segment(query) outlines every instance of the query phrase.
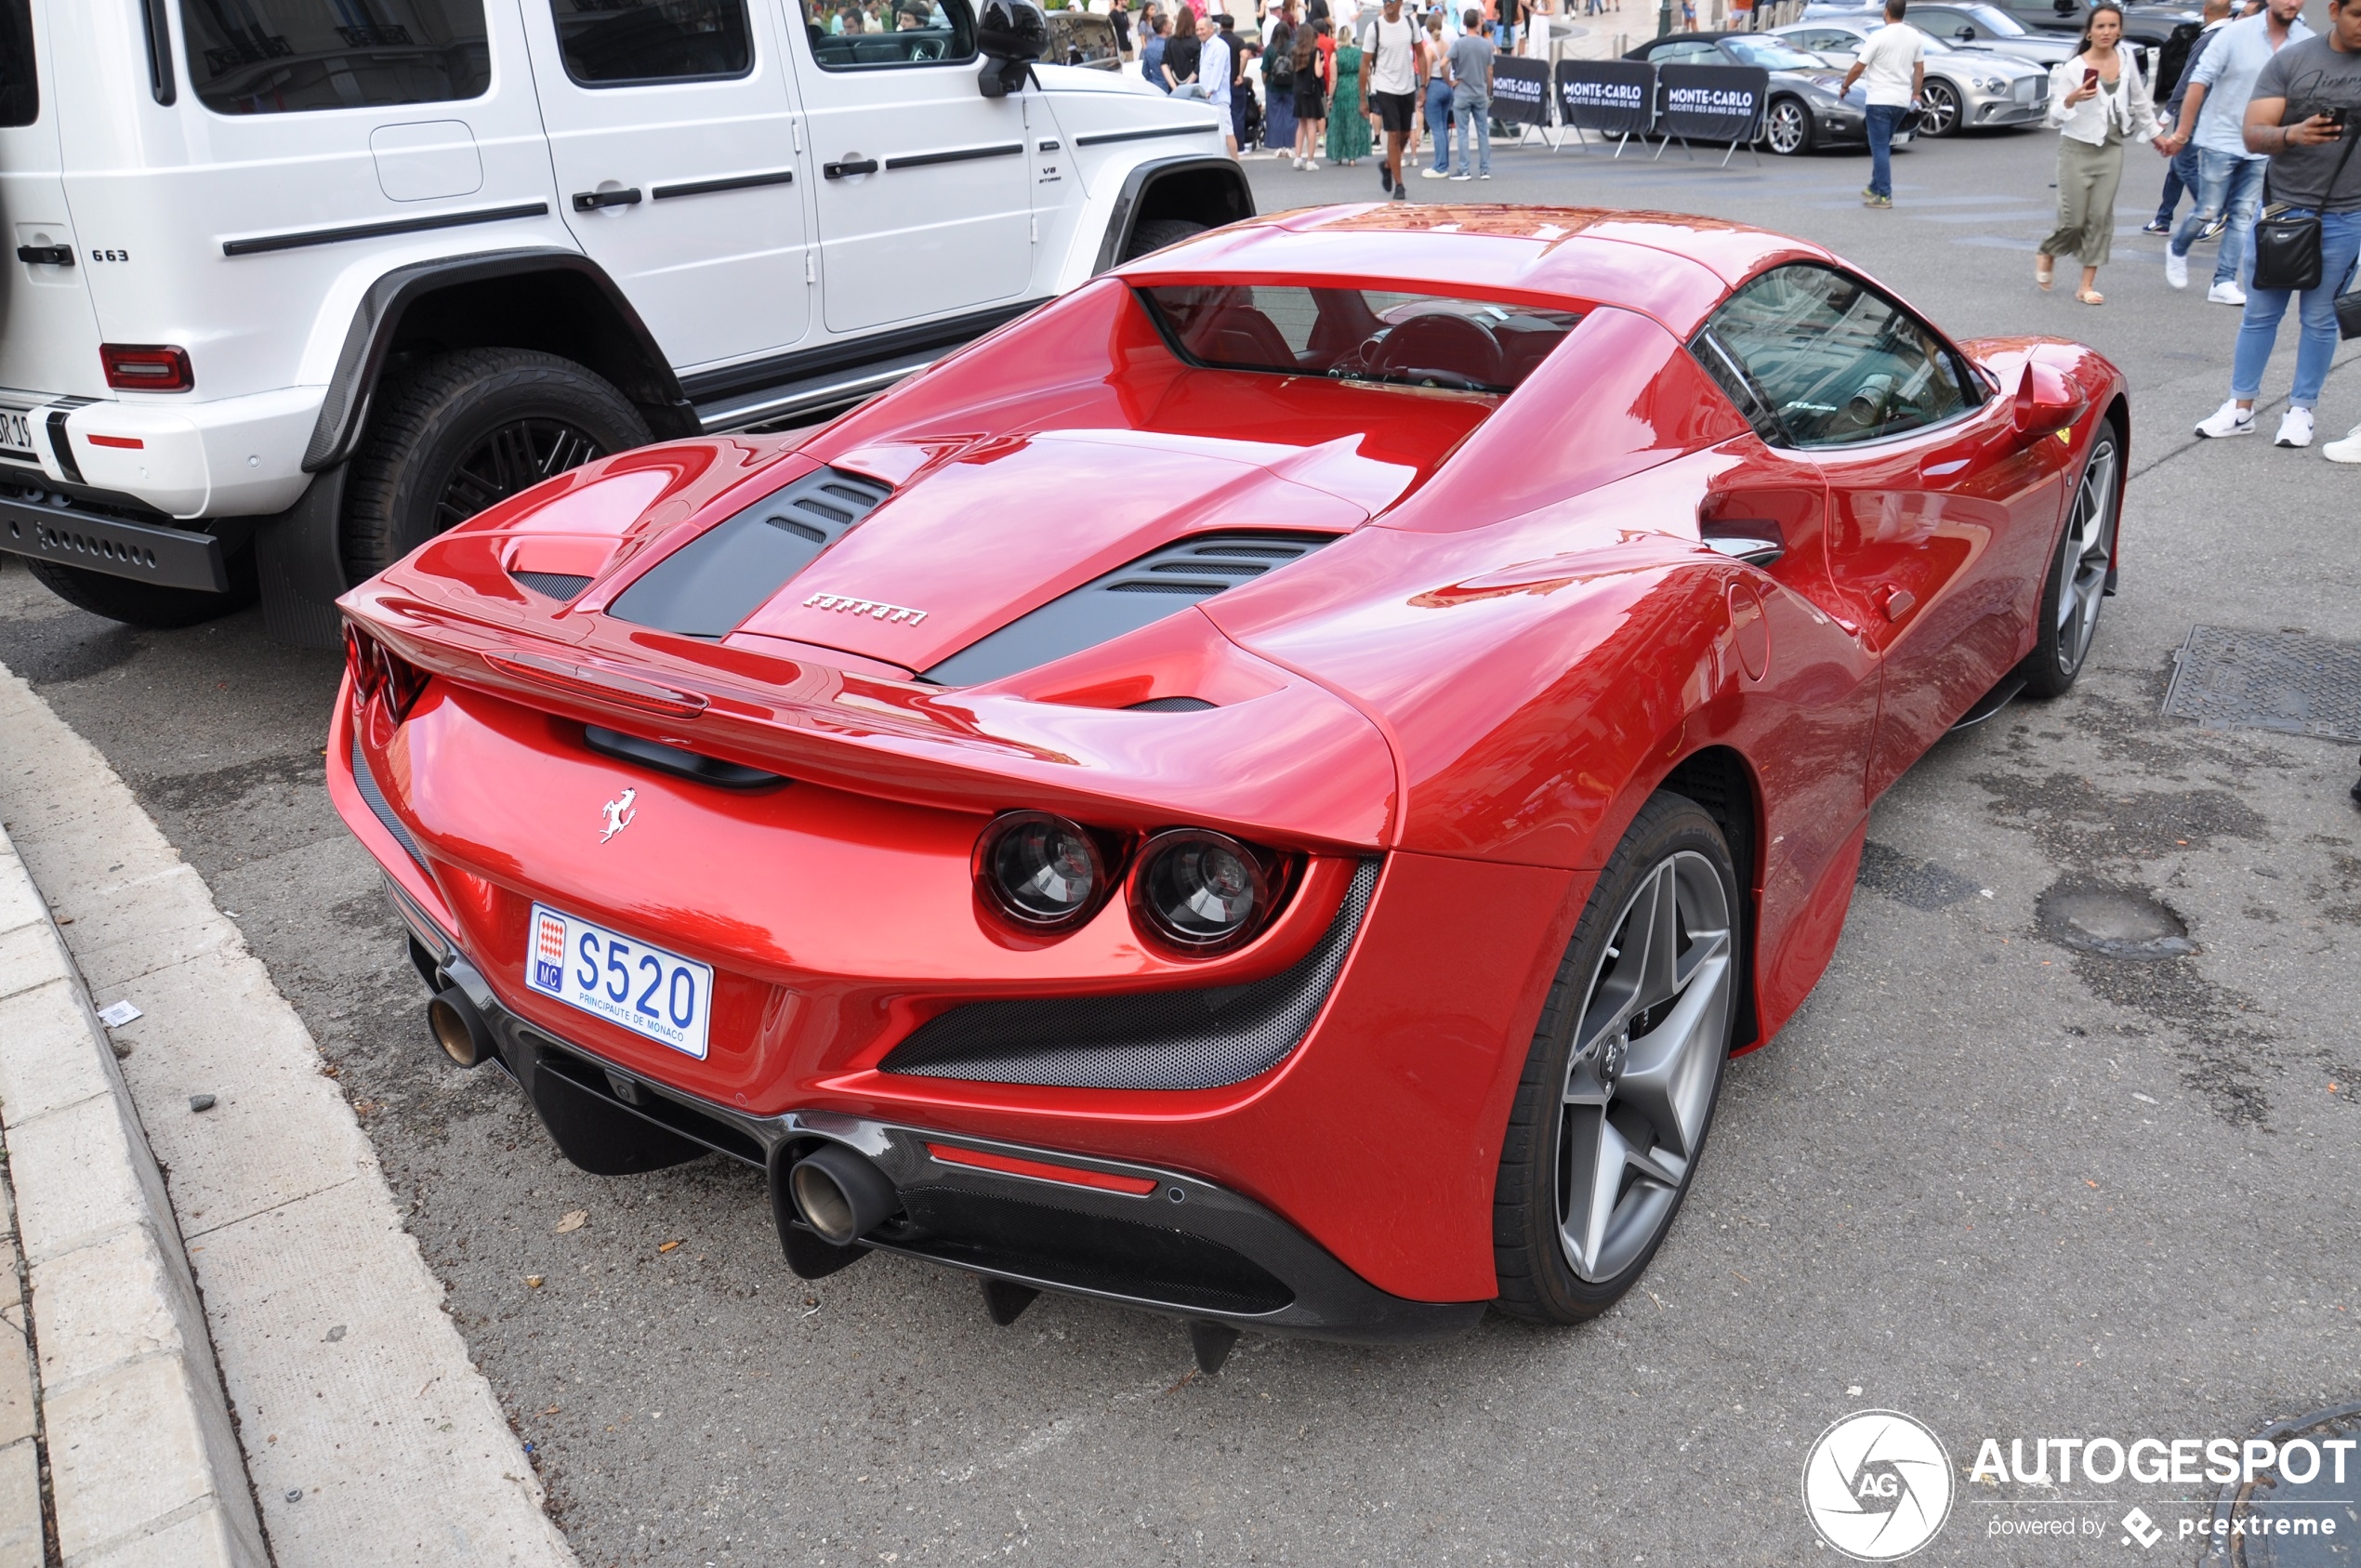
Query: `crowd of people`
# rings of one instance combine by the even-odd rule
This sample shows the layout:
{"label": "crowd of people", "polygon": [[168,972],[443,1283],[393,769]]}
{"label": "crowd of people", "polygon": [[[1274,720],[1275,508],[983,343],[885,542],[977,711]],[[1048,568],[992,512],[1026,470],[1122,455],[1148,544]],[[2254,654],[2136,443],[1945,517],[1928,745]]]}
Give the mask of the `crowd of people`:
{"label": "crowd of people", "polygon": [[[2280,448],[2307,449],[2315,441],[2316,409],[2341,336],[2361,336],[2361,291],[2353,290],[2361,251],[2361,0],[2328,0],[2328,31],[2317,35],[2302,20],[2302,0],[2208,1],[2200,23],[2157,56],[2154,73],[2168,79],[2161,106],[2137,56],[2123,45],[2123,14],[2117,0],[2094,0],[2076,54],[2050,71],[2048,123],[2059,132],[2057,228],[2037,246],[2035,283],[2052,289],[2057,258],[2071,255],[2082,268],[2075,298],[2100,307],[2099,270],[2110,258],[2127,143],[2147,143],[2167,162],[2158,209],[2143,232],[2168,236],[2164,276],[2174,290],[2188,287],[2190,251],[2209,236],[2220,239],[2208,301],[2241,310],[2226,402],[2195,428],[2199,438],[2250,435],[2262,377],[2290,306],[2299,321],[2293,383],[2275,440]],[[1892,206],[1887,158],[1896,116],[1918,101],[1923,82],[1923,38],[1905,21],[1908,0],[1887,0],[1887,25],[1872,34],[1844,85],[1866,79],[1873,171],[1866,204]],[[2361,464],[2361,426],[2320,449],[2333,462]],[[2174,220],[2183,195],[2194,197],[2187,217]]]}
{"label": "crowd of people", "polygon": [[[1411,0],[1370,0],[1350,15],[1332,9],[1329,0],[1273,0],[1243,31],[1234,14],[1197,10],[1189,0],[1147,0],[1136,15],[1118,6],[1112,14],[1128,67],[1167,93],[1206,100],[1229,112],[1232,152],[1259,146],[1286,159],[1297,170],[1378,161],[1381,190],[1402,200],[1406,172],[1433,148],[1424,177],[1467,180],[1491,178],[1493,59],[1502,53],[1547,58],[1550,17],[1575,0],[1468,0],[1419,7]],[[1621,7],[1622,0],[1581,0],[1590,13]]]}

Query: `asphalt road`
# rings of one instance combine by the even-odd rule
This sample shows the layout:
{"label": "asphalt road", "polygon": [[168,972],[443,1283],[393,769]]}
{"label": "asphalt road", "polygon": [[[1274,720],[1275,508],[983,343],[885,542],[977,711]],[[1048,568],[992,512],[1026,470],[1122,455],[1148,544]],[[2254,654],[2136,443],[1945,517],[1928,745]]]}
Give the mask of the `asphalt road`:
{"label": "asphalt road", "polygon": [[[1928,1421],[1964,1467],[1985,1436],[2242,1436],[2268,1419],[2361,1398],[2361,833],[2352,746],[2159,718],[2172,652],[2195,623],[2361,640],[2361,472],[2255,441],[2195,444],[2187,429],[2223,396],[2236,313],[2166,289],[2143,220],[2157,161],[2135,148],[2104,310],[2033,291],[2030,247],[2048,226],[2053,142],[2034,134],[1921,146],[1899,160],[1897,207],[1865,212],[1861,156],[1754,164],[1499,149],[1490,184],[1414,183],[1415,193],[1671,208],[1785,227],[1855,257],[1961,336],[2029,331],[2084,336],[2125,366],[2137,391],[2122,582],[2080,687],[1948,738],[1877,808],[1867,868],[1832,970],[1774,1045],[1734,1064],[1699,1185],[1641,1293],[1590,1327],[1550,1332],[1498,1319],[1441,1346],[1368,1350],[1248,1337],[1220,1377],[1197,1378],[1176,1324],[1097,1305],[1047,1298],[1010,1330],[990,1324],[969,1278],[881,1256],[811,1287],[784,1269],[756,1177],[717,1160],[650,1177],[594,1179],[563,1164],[505,1080],[441,1067],[374,870],[328,810],[320,754],[336,661],[269,645],[253,613],[183,633],[135,633],[66,609],[13,564],[0,565],[0,655],[108,756],[235,916],[340,1073],[473,1352],[534,1456],[585,1564],[1550,1561],[1787,1564],[1819,1559],[1798,1487],[1807,1446],[1839,1415],[1885,1405]],[[2047,1563],[2116,1559],[2115,1517],[2135,1501],[2170,1529],[2212,1486],[2090,1487],[2105,1535],[2026,1541],[1991,1532],[2071,1490],[1971,1486],[1923,1561]],[[2144,891],[2186,923],[2196,955],[2144,963],[2077,952],[2042,934],[2043,895],[2094,885]],[[1373,167],[1310,173],[1253,165],[1264,208],[1376,195]],[[2331,378],[2323,435],[2361,420],[2361,368]]]}

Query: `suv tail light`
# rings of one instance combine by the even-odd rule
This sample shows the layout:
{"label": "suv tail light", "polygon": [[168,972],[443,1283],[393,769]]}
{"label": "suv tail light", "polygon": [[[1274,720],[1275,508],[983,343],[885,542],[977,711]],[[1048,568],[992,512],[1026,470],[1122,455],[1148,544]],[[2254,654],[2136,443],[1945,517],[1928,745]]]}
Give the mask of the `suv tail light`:
{"label": "suv tail light", "polygon": [[112,389],[175,392],[193,389],[193,374],[188,352],[178,346],[101,344],[100,354],[107,384]]}
{"label": "suv tail light", "polygon": [[363,707],[372,699],[382,698],[389,717],[399,724],[424,692],[428,675],[394,654],[369,635],[348,623],[345,631],[348,669],[352,680],[356,703]]}

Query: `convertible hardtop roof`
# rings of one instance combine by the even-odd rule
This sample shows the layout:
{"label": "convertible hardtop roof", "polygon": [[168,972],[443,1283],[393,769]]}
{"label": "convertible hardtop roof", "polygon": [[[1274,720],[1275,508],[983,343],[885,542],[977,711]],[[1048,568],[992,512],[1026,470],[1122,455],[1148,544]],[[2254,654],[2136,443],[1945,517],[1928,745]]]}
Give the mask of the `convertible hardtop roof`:
{"label": "convertible hardtop roof", "polygon": [[1835,260],[1818,246],[1747,225],[1699,216],[1606,208],[1369,203],[1295,210],[1253,219],[1155,253],[1119,270],[1125,278],[1140,283],[1256,280],[1436,292],[1563,307],[1616,306],[1648,314],[1684,338],[1733,287],[1769,266],[1794,259]]}

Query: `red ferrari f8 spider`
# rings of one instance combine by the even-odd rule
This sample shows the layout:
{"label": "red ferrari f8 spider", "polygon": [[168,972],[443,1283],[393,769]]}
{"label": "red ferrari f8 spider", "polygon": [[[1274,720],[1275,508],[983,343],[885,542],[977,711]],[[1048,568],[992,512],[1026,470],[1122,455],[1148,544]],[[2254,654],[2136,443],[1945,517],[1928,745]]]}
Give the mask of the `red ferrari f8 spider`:
{"label": "red ferrari f8 spider", "polygon": [[1612,211],[1400,205],[1304,211],[1235,225],[1107,273],[811,435],[684,440],[601,460],[500,503],[348,595],[350,670],[330,744],[335,801],[392,882],[440,1044],[461,1064],[498,1061],[578,1166],[626,1174],[717,1153],[763,1168],[788,1263],[813,1278],[881,1248],[972,1271],[1002,1323],[1046,1288],[1185,1318],[1208,1367],[1245,1327],[1362,1340],[1435,1336],[1500,1310],[1561,1324],[1601,1312],[1645,1270],[1695,1176],[1728,1057],[1769,1041],[1821,975],[1847,909],[1870,802],[1956,722],[2076,679],[2113,577],[2130,417],[2121,376],[2091,349],[2046,338],[1953,340],[1874,281],[1814,245],[1710,219]]}

